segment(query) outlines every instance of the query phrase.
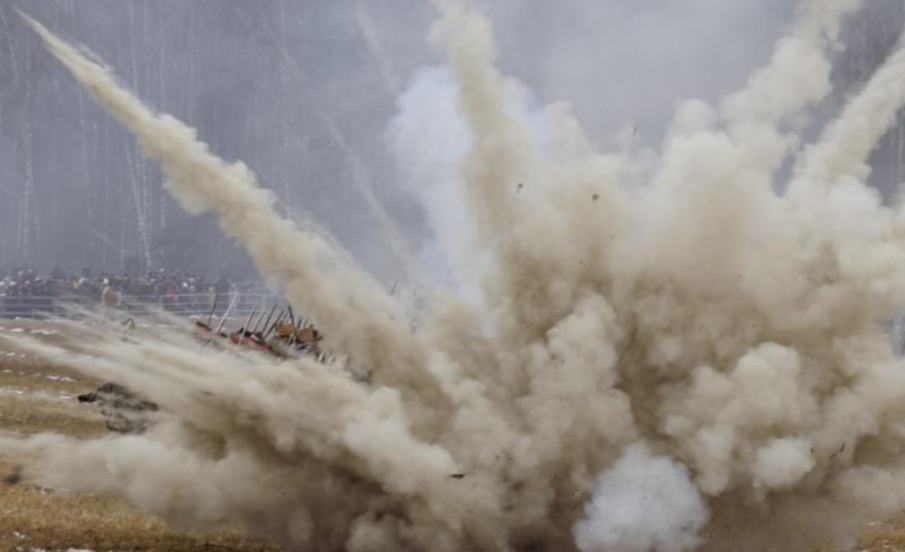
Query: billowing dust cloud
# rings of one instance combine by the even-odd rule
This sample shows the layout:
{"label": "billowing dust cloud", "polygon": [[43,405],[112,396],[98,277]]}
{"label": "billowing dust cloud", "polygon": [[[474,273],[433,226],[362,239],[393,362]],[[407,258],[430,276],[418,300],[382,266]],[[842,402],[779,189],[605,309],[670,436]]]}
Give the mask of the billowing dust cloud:
{"label": "billowing dust cloud", "polygon": [[471,147],[460,163],[459,190],[468,226],[460,236],[481,273],[480,301],[468,301],[438,290],[413,331],[407,311],[326,240],[279,218],[247,167],[218,160],[180,121],[152,111],[118,84],[108,69],[33,23],[55,55],[108,111],[134,132],[146,154],[161,161],[169,190],[188,211],[216,210],[224,230],[245,245],[264,276],[277,281],[297,308],[311,314],[335,350],[348,353],[351,365],[372,375],[370,384],[359,383],[339,366],[203,350],[188,338],[166,333],[123,341],[120,334],[87,333],[75,351],[20,341],[44,356],[135,389],[162,405],[158,424],[143,435],[80,441],[53,435],[2,438],[2,446],[36,454],[35,476],[72,489],[115,493],[179,526],[197,527],[228,520],[242,522],[248,531],[299,550],[402,551],[527,550],[638,551],[847,549],[864,523],[905,509],[905,364],[894,356],[881,325],[905,299],[905,214],[865,185],[868,155],[905,101],[905,53],[894,54],[812,145],[802,140],[803,116],[831,93],[829,53],[837,44],[840,21],[860,5],[855,0],[809,0],[766,67],[754,72],[746,87],[715,105],[684,101],[659,152],[624,143],[617,153],[598,153],[564,103],[543,107],[544,146],[513,111],[526,89],[497,70],[490,21],[453,2],[437,2],[442,16],[432,37],[444,49]]}

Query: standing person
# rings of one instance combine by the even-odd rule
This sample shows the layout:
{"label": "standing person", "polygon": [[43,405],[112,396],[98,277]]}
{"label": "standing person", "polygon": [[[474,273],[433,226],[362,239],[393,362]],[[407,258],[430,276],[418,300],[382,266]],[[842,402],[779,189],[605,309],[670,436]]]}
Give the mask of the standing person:
{"label": "standing person", "polygon": [[109,312],[111,309],[115,309],[119,307],[121,302],[121,297],[120,293],[116,292],[110,284],[110,283],[105,280],[106,284],[101,293],[101,301],[103,308],[103,315],[105,319],[109,318]]}
{"label": "standing person", "polygon": [[213,286],[207,287],[207,305],[209,310],[213,313],[217,304],[218,298],[217,289]]}
{"label": "standing person", "polygon": [[217,295],[223,300],[218,307],[217,315],[223,314],[224,305],[229,304],[232,299],[230,296],[230,282],[222,274],[213,287]]}
{"label": "standing person", "polygon": [[176,298],[177,291],[176,284],[172,279],[168,279],[164,284],[164,296],[161,303],[164,305],[164,309],[172,313],[176,308],[177,296]]}
{"label": "standing person", "polygon": [[216,292],[222,295],[229,293],[230,289],[230,285],[229,281],[222,274],[215,285]]}

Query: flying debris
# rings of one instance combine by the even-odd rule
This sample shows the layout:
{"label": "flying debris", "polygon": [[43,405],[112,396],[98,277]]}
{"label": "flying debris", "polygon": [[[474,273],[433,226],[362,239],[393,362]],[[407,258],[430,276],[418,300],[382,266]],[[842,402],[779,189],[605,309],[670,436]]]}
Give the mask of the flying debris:
{"label": "flying debris", "polygon": [[[370,383],[370,377],[351,368],[347,358],[341,364],[336,354],[325,352],[320,346],[323,336],[307,318],[299,319],[296,326],[289,306],[270,324],[278,305],[273,305],[266,320],[262,314],[254,324],[256,310],[250,314],[244,326],[232,332],[223,330],[235,304],[235,299],[224,314],[216,332],[211,328],[217,304],[216,298],[206,321],[196,320],[191,328],[191,336],[203,346],[213,346],[219,350],[242,354],[265,354],[280,361],[308,358],[326,366],[335,367],[346,372],[356,381],[365,384]],[[159,411],[159,405],[136,393],[120,383],[105,382],[93,392],[77,396],[79,403],[99,405],[109,431],[127,434],[140,434],[147,430],[154,421],[153,413]],[[128,335],[137,330],[134,318],[129,318],[122,324]]]}
{"label": "flying debris", "polygon": [[96,391],[78,396],[78,402],[92,404],[96,403],[100,406],[101,412],[105,419],[108,430],[112,432],[128,434],[141,434],[153,423],[153,413],[159,410],[158,405],[151,401],[131,391],[124,386],[111,382],[107,382],[98,387]]}
{"label": "flying debris", "polygon": [[192,335],[203,344],[236,351],[246,350],[267,353],[278,359],[288,359],[308,355],[323,361],[329,359],[332,355],[325,355],[320,346],[323,336],[307,318],[298,320],[298,325],[291,307],[284,308],[277,317],[273,318],[279,305],[274,304],[265,319],[263,313],[256,319],[256,310],[250,313],[244,325],[233,331],[225,331],[224,328],[232,310],[233,304],[228,308],[216,330],[211,327],[216,305],[216,301],[206,322],[196,321],[192,329]]}
{"label": "flying debris", "polygon": [[21,466],[16,466],[12,471],[7,474],[2,478],[2,482],[8,486],[13,486],[18,484],[22,481],[23,477],[22,473],[23,467]]}

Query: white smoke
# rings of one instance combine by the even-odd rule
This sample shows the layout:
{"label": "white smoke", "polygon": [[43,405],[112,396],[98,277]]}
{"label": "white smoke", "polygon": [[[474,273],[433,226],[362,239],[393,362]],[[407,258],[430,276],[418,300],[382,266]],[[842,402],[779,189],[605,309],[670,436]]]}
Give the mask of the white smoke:
{"label": "white smoke", "polygon": [[[486,267],[486,257],[475,255],[463,192],[463,184],[459,169],[464,158],[473,145],[470,131],[457,106],[458,88],[447,68],[432,67],[418,71],[398,101],[398,113],[390,123],[387,133],[388,146],[403,174],[401,186],[420,200],[427,214],[432,235],[421,251],[421,259],[437,281],[455,288],[463,295],[478,302],[481,275]],[[527,91],[513,81],[507,89],[506,112],[528,128],[537,151],[544,153],[549,147],[546,116]],[[512,183],[515,190],[524,188],[526,183]]]}
{"label": "white smoke", "polygon": [[[53,436],[0,439],[2,446],[37,453],[35,476],[81,490],[119,493],[149,512],[191,527],[229,520],[290,547],[318,550],[575,550],[628,550],[686,551],[700,544],[742,551],[824,549],[836,551],[851,546],[863,522],[905,508],[905,364],[893,354],[881,325],[905,300],[905,210],[885,206],[864,182],[866,157],[905,101],[905,65],[896,53],[816,143],[803,148],[798,120],[830,92],[828,53],[835,45],[839,23],[859,2],[809,0],[767,67],[715,107],[694,99],[683,104],[660,152],[598,153],[564,103],[529,110],[525,118],[513,106],[532,105],[523,87],[497,70],[490,20],[452,1],[437,1],[442,17],[433,39],[446,50],[460,120],[449,110],[450,87],[430,74],[403,99],[393,145],[414,186],[455,188],[469,237],[454,246],[480,260],[482,301],[476,304],[449,293],[437,296],[415,332],[410,331],[406,310],[322,238],[279,219],[246,166],[223,163],[178,120],[156,114],[118,84],[111,72],[35,24],[51,50],[99,102],[135,133],[146,153],[161,160],[170,190],[188,210],[217,210],[224,230],[244,244],[264,275],[282,283],[294,305],[312,313],[335,349],[351,353],[355,366],[374,375],[372,385],[359,384],[340,367],[200,350],[184,337],[164,333],[131,341],[88,331],[67,350],[24,341],[19,345],[95,376],[120,381],[161,404],[160,423],[145,435],[85,442]],[[436,136],[470,139],[443,152],[419,141],[420,102],[436,101],[442,111]],[[791,183],[776,181],[788,157],[799,156]],[[434,206],[439,232],[459,224]],[[447,172],[466,146],[457,178]],[[809,82],[786,86],[803,74]]]}
{"label": "white smoke", "polygon": [[708,520],[708,508],[693,483],[686,468],[668,458],[652,456],[647,448],[642,445],[629,447],[612,468],[601,474],[597,481],[593,497],[586,509],[586,518],[575,526],[576,543],[582,552],[686,552],[694,549],[702,542],[698,534]]}
{"label": "white smoke", "polygon": [[449,285],[473,284],[474,280],[469,275],[453,273],[454,267],[470,268],[468,250],[469,232],[458,172],[458,166],[472,144],[466,123],[458,116],[455,105],[457,90],[449,74],[441,68],[431,68],[420,71],[398,101],[399,114],[392,121],[387,134],[390,149],[403,171],[403,187],[418,198],[424,206],[433,230],[432,239],[422,248],[421,257],[435,279]]}

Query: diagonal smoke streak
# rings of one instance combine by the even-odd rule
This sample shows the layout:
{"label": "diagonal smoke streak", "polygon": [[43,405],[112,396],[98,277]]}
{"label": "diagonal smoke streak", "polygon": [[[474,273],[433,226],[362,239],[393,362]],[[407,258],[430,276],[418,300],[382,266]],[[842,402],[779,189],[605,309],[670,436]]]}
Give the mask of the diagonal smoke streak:
{"label": "diagonal smoke streak", "polygon": [[831,91],[830,78],[831,66],[826,56],[827,49],[838,40],[840,23],[843,17],[857,10],[862,4],[862,0],[830,0],[823,2],[802,2],[799,7],[799,17],[787,36],[777,44],[769,64],[752,75],[745,88],[723,99],[720,108],[728,121],[741,122],[754,119],[771,125],[775,125],[826,98]]}
{"label": "diagonal smoke streak", "polygon": [[357,268],[342,262],[318,236],[298,231],[290,222],[275,215],[272,195],[257,186],[253,175],[243,163],[229,165],[209,152],[206,145],[196,140],[195,131],[167,115],[155,115],[129,92],[119,86],[107,68],[89,60],[34,21],[27,19],[43,38],[49,48],[102,105],[134,132],[146,154],[160,159],[167,179],[165,186],[187,211],[198,214],[211,208],[218,210],[223,230],[244,244],[262,273],[279,281],[293,304],[305,311],[316,312],[316,320],[330,335],[337,347],[370,364],[369,369],[383,364],[377,378],[390,377],[397,370],[401,378],[419,378],[418,373],[405,375],[401,372],[417,369],[413,364],[422,353],[408,335],[407,317],[384,292]]}
{"label": "diagonal smoke streak", "polygon": [[796,172],[800,180],[833,184],[844,178],[853,178],[863,182],[868,178],[870,171],[867,161],[876,144],[890,129],[896,121],[897,114],[905,102],[905,48],[901,47],[876,72],[856,98],[846,105],[841,115],[831,124],[818,144],[808,149]]}

